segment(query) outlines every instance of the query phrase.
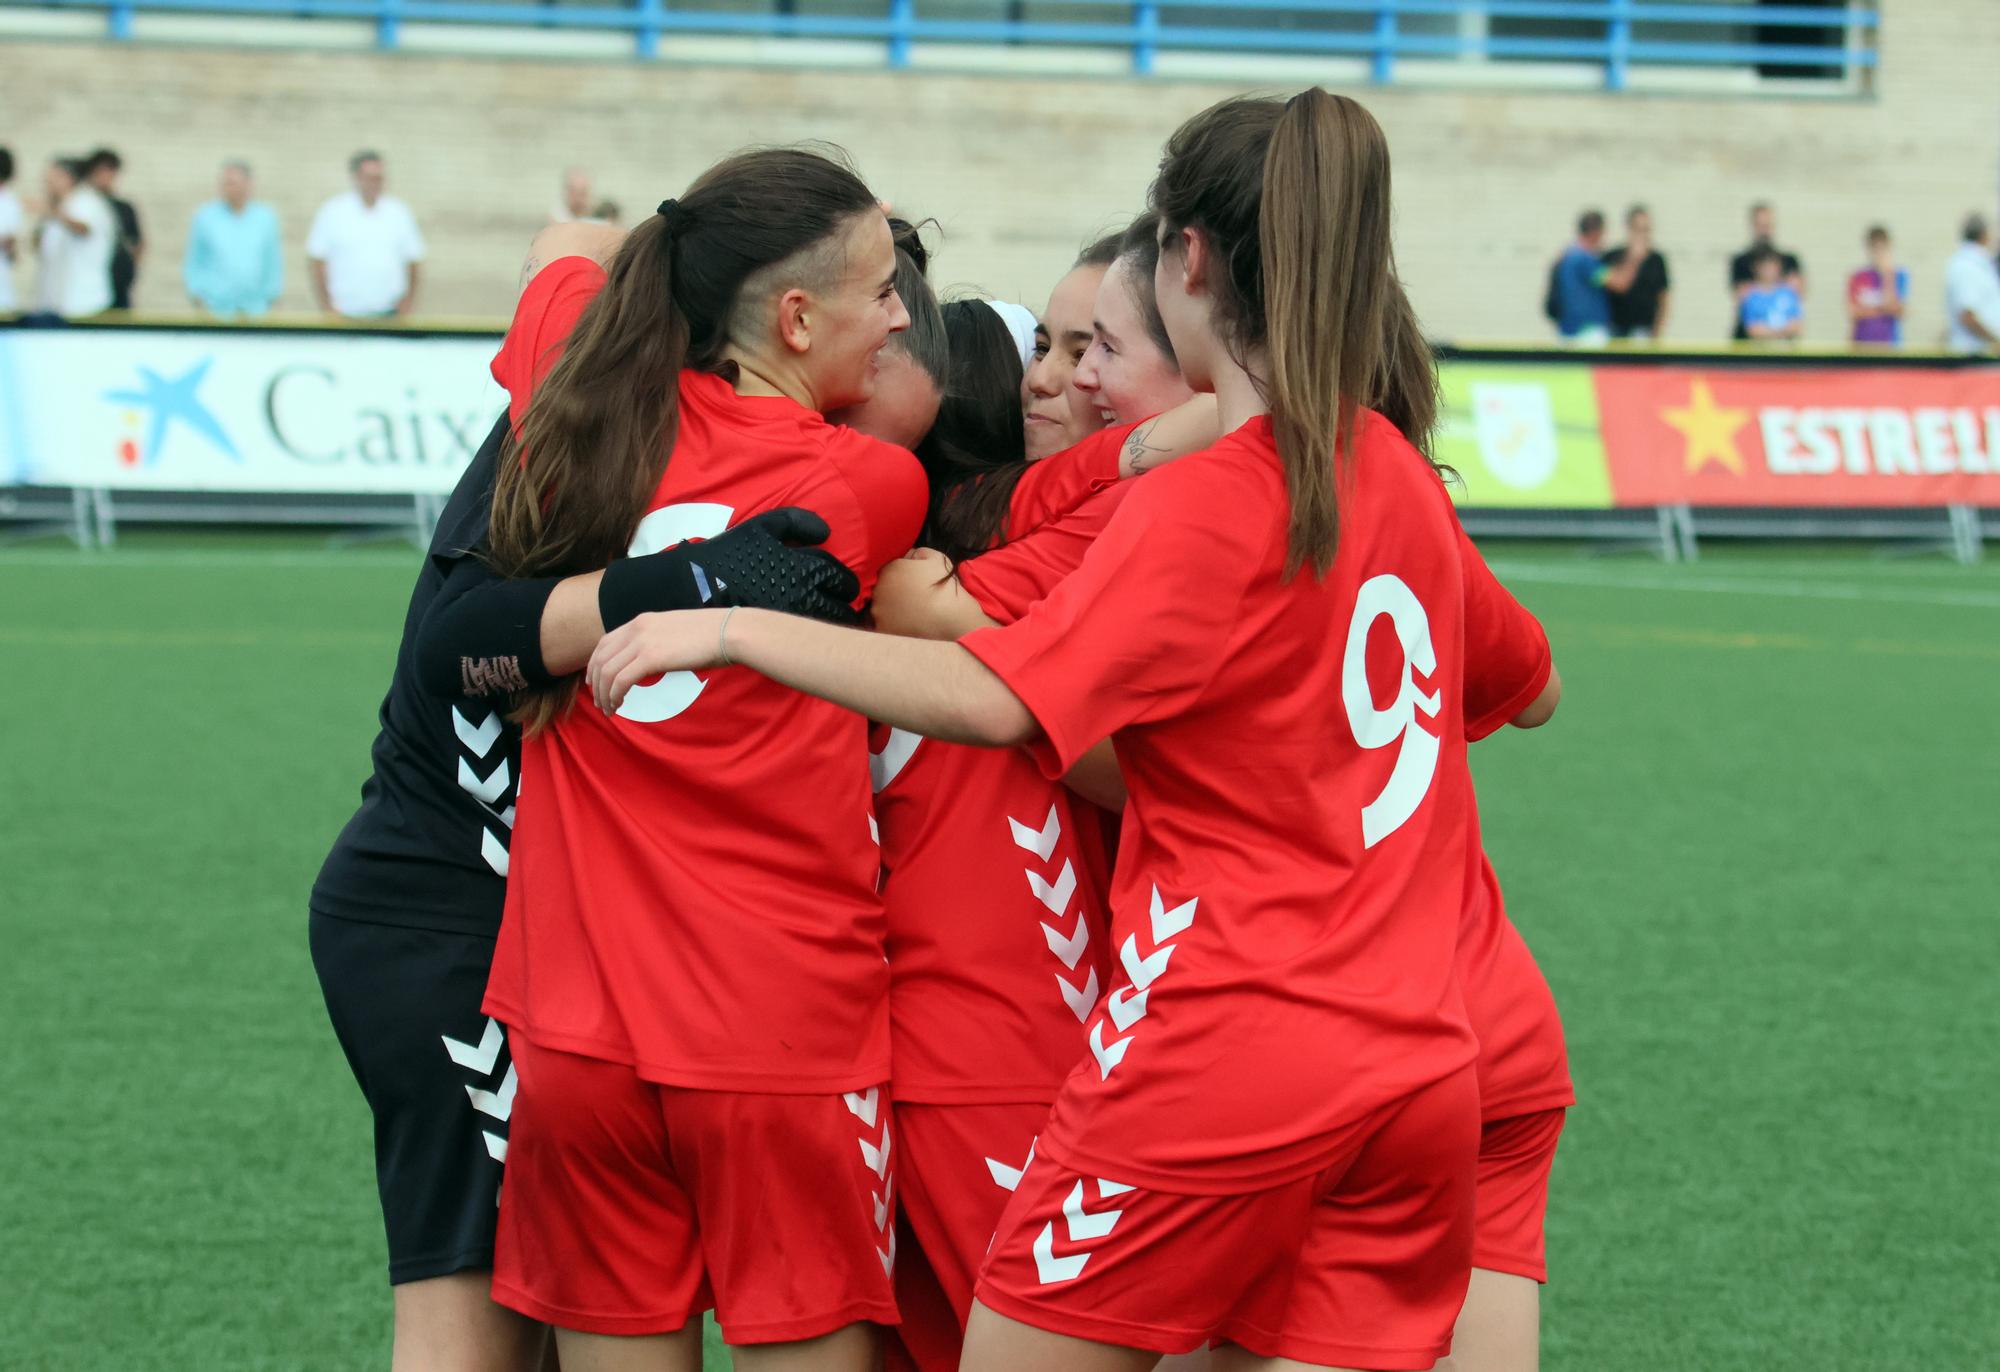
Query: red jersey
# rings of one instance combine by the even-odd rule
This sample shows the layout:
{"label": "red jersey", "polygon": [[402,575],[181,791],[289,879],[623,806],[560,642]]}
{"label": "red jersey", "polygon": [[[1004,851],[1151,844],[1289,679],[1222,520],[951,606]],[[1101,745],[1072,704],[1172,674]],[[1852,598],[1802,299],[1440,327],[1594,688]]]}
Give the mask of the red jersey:
{"label": "red jersey", "polygon": [[[948,744],[878,725],[871,730],[872,770],[884,865],[891,975],[892,1087],[897,1100],[935,1104],[1049,1102],[1084,1051],[1083,1030],[1105,987],[1109,846],[1104,812],[1043,773],[1026,751]],[[1014,493],[1008,525],[1037,531],[959,565],[959,576],[990,617],[1011,623],[1075,567],[1131,482],[1117,482],[1115,459],[1123,438],[1091,439],[1030,469],[1054,468],[1055,477]],[[1101,481],[1105,450],[1112,454],[1111,484]]]}
{"label": "red jersey", "polygon": [[1007,540],[1019,539],[1077,507],[1090,496],[1120,483],[1122,450],[1136,423],[1108,427],[1045,459],[1031,463],[1019,479],[1011,495],[1005,533]]}
{"label": "red jersey", "polygon": [[[1575,1103],[1559,1013],[1551,990],[1522,937],[1507,918],[1498,878],[1481,844],[1476,804],[1471,815],[1468,867],[1457,959],[1468,1011],[1480,1047],[1477,1063],[1483,1120],[1492,1121]],[[1541,625],[1497,580],[1462,530],[1459,536],[1467,612],[1465,715],[1468,741],[1477,741],[1504,726],[1546,688],[1553,667],[1549,644]]]}
{"label": "red jersey", "polygon": [[1025,701],[1045,733],[1031,746],[1053,777],[1101,737],[1113,735],[1129,794],[1112,897],[1113,985],[1089,1028],[1086,1056],[1063,1087],[1037,1150],[1071,1169],[1157,1190],[1244,1193],[1312,1174],[1339,1156],[1375,1111],[1465,1068],[1476,1054],[1453,963],[1464,897],[1470,798],[1462,714],[1464,611],[1455,516],[1436,474],[1384,418],[1358,415],[1336,560],[1327,577],[1284,576],[1289,502],[1269,419],[1258,418],[1204,452],[1164,467],[1137,484],[1074,574],[1018,624],[969,635],[963,642]]}
{"label": "red jersey", "polygon": [[[671,674],[634,690],[614,717],[583,703],[526,743],[506,907],[484,1008],[546,1048],[631,1064],[642,1078],[680,1087],[774,1093],[839,1091],[872,1085],[888,1077],[887,972],[862,718],[741,669]],[[912,454],[838,426],[784,398],[743,397],[714,375],[682,372],[678,435],[664,475],[632,542],[634,556],[708,534],[780,505],[812,508],[831,526],[827,549],[857,572],[866,596],[881,565],[907,551],[923,519],[927,490]],[[565,335],[603,274],[591,263],[572,258],[547,267],[526,292],[493,370],[519,407],[552,339]]]}

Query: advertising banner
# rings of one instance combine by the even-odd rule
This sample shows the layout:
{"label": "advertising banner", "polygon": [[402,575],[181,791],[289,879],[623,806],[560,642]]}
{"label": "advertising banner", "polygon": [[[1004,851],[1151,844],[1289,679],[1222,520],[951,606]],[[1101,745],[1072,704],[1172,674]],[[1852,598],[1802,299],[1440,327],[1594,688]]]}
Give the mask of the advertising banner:
{"label": "advertising banner", "polygon": [[1561,363],[1505,365],[1449,360],[1441,365],[1442,408],[1434,455],[1455,469],[1459,479],[1450,486],[1457,503],[1476,508],[1610,508],[1612,501],[1596,397],[1589,368]]}
{"label": "advertising banner", "polygon": [[487,372],[498,338],[427,336],[405,338],[327,333],[54,329],[0,331],[0,483],[187,491],[404,494],[449,492],[507,400]]}
{"label": "advertising banner", "polygon": [[1620,506],[1889,506],[2000,505],[2000,370],[1981,368],[1942,370],[1871,368],[1707,368],[1597,367],[1595,387],[1613,494]]}

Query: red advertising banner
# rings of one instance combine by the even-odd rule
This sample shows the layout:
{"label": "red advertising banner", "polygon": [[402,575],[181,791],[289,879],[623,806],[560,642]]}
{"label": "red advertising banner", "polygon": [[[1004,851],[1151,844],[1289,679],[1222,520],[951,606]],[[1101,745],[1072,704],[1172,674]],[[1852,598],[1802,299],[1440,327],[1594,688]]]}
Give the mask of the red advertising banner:
{"label": "red advertising banner", "polygon": [[1698,506],[2000,506],[2000,368],[1927,371],[1913,369],[1597,367],[1594,379],[1614,502],[1625,507],[1685,503]]}

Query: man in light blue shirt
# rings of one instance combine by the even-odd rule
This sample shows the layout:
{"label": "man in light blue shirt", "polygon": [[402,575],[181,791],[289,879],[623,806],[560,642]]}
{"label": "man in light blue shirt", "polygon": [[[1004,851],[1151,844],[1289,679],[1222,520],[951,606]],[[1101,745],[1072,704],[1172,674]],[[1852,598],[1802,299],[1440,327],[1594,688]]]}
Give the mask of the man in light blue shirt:
{"label": "man in light blue shirt", "polygon": [[184,264],[184,280],[189,297],[217,317],[263,316],[282,291],[283,260],[278,219],[269,204],[251,201],[251,171],[245,162],[233,161],[224,165],[219,180],[220,198],[200,206],[193,219]]}

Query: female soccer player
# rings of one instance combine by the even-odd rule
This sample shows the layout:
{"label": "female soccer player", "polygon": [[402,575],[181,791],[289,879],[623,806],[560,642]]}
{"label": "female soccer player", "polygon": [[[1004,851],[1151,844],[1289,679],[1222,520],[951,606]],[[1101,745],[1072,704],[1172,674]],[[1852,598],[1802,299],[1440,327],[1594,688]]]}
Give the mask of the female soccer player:
{"label": "female soccer player", "polygon": [[1046,307],[1037,320],[1034,352],[1026,369],[1022,389],[1026,453],[1030,461],[1039,460],[1078,444],[1104,425],[1095,403],[1073,384],[1075,372],[1092,341],[1092,310],[1101,281],[1118,252],[1120,236],[1112,233],[1089,245],[1052,291]]}
{"label": "female soccer player", "polygon": [[1359,1369],[1430,1368],[1445,1349],[1469,1279],[1478,1116],[1472,1041],[1452,967],[1467,861],[1464,612],[1455,517],[1422,448],[1434,421],[1435,373],[1389,251],[1389,155],[1379,127],[1357,103],[1313,89],[1285,102],[1232,100],[1195,118],[1171,139],[1152,198],[1161,217],[1160,310],[1190,385],[1216,392],[1228,438],[1138,484],[1075,574],[1017,624],[946,644],[874,636],[750,610],[646,615],[600,642],[588,673],[599,705],[611,709],[652,672],[733,661],[927,736],[998,745],[1028,742],[1050,775],[1111,734],[1131,793],[1111,903],[1118,970],[983,1266],[964,1362],[968,1369],[1128,1369],[1219,1339],[1225,1367],[1296,1363]]}
{"label": "female soccer player", "polygon": [[[373,1116],[376,1166],[394,1296],[393,1367],[402,1372],[510,1372],[539,1366],[546,1328],[494,1303],[489,1295],[497,1203],[515,1078],[503,1029],[480,1010],[501,915],[519,757],[519,730],[503,716],[506,695],[523,686],[548,684],[579,671],[605,626],[642,610],[699,606],[717,594],[740,603],[850,620],[859,582],[827,554],[786,544],[824,540],[826,524],[796,508],[757,516],[694,549],[684,544],[577,577],[503,581],[482,561],[495,469],[509,422],[503,415],[449,500],[412,594],[359,808],[330,850],[310,896],[310,947],[330,1019]],[[572,254],[609,258],[623,235],[597,226],[567,225],[543,231],[534,249],[543,261]],[[911,308],[936,311],[925,287]]]}
{"label": "female soccer player", "polygon": [[[1062,783],[1046,779],[1024,751],[968,748],[878,726],[871,740],[890,935],[893,1088],[903,1149],[898,1193],[916,1244],[899,1254],[897,1277],[902,1348],[925,1370],[957,1368],[978,1268],[1018,1174],[1064,1077],[1084,1051],[1083,1026],[1105,983],[1107,816],[1083,796],[1123,798],[1109,757]],[[1035,573],[1074,553],[1076,512],[1055,507],[1080,498],[1085,510],[1112,501],[1124,434],[1107,430],[1034,465],[1024,462],[1018,394],[1023,364],[1000,308],[974,299],[944,306],[951,361],[946,403],[918,451],[933,482],[926,543],[960,552],[1006,547],[962,566],[986,570],[984,602],[970,600],[957,580],[934,584],[947,558],[904,559],[884,569],[874,604],[877,627],[897,632],[899,615],[950,587],[972,606],[977,626],[1014,619],[1048,588]],[[1164,420],[1148,450],[1163,460],[1204,446],[1216,437],[1212,404]],[[1081,486],[1063,468],[1089,477]]]}
{"label": "female soccer player", "polygon": [[[866,1368],[875,1356],[871,1321],[893,1323],[887,981],[861,719],[746,673],[671,674],[628,695],[618,716],[568,709],[563,691],[532,693],[507,901],[485,1008],[511,1028],[518,1076],[493,1286],[499,1302],[554,1325],[566,1369],[699,1366],[699,1312],[712,1303],[742,1368]],[[767,151],[725,160],[632,233],[608,268],[569,258],[543,266],[524,295],[496,370],[526,414],[496,489],[492,541],[496,569],[517,576],[567,573],[790,503],[818,510],[833,531],[825,546],[871,585],[876,570],[911,544],[927,493],[910,453],[826,422],[822,414],[869,398],[881,349],[909,320],[895,293],[891,232],[870,191],[845,167],[805,151]]]}
{"label": "female soccer player", "polygon": [[1186,402],[1194,394],[1183,378],[1157,304],[1153,281],[1159,256],[1158,217],[1149,211],[1134,222],[1122,237],[1119,252],[1099,287],[1094,308],[1092,341],[1076,369],[1072,385],[1096,402],[1106,425],[1129,424],[1166,411]]}

